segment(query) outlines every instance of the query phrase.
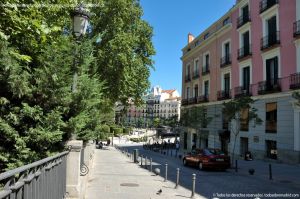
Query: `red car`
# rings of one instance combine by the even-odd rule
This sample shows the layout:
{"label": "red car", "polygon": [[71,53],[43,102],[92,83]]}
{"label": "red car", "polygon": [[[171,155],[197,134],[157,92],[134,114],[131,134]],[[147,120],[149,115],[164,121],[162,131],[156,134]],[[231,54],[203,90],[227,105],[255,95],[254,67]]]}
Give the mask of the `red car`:
{"label": "red car", "polygon": [[226,169],[230,168],[230,157],[226,155],[221,150],[217,149],[196,149],[189,154],[183,157],[183,164],[185,165],[196,166],[201,170],[206,168],[210,168],[226,170]]}

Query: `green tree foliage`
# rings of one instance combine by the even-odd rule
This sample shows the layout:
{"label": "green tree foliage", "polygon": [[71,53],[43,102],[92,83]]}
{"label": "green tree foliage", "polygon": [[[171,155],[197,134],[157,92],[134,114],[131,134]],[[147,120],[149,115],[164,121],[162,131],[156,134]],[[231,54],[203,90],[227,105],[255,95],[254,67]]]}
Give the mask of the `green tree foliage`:
{"label": "green tree foliage", "polygon": [[[115,101],[120,100],[125,103],[130,96],[138,102],[149,85],[149,71],[153,64],[151,58],[154,53],[151,41],[152,29],[146,22],[141,19],[142,11],[137,0],[96,0],[92,3],[100,5],[89,9],[94,13],[92,17],[93,34],[76,42],[70,34],[63,34],[64,29],[71,30],[70,11],[75,9],[71,6],[57,6],[61,5],[76,5],[74,0],[42,0],[32,1],[6,0],[6,6],[0,7],[0,123],[0,172],[43,158],[63,149],[65,141],[69,139],[72,134],[76,134],[77,138],[86,141],[97,137],[100,131],[100,138],[108,136],[106,124],[111,125],[114,120],[113,106]],[[76,92],[71,92],[71,86],[73,82],[73,75],[76,70],[78,77]],[[28,5],[24,7],[16,6],[21,3]],[[95,42],[101,35],[101,42]]]}
{"label": "green tree foliage", "polygon": [[195,106],[197,107],[192,107],[188,109],[184,109],[181,113],[181,117],[180,122],[182,126],[191,127],[196,129],[201,128],[206,128],[207,125],[211,122],[212,118],[207,116],[207,111],[205,107],[203,106]]}
{"label": "green tree foliage", "polygon": [[299,107],[300,105],[300,92],[293,92],[292,96],[298,101],[296,103]]}
{"label": "green tree foliage", "polygon": [[151,57],[155,52],[151,40],[153,33],[152,29],[147,22],[141,19],[143,13],[138,0],[107,0],[103,2],[103,6],[95,7],[92,11],[96,14],[97,18],[94,18],[92,22],[94,25],[94,37],[100,36],[101,40],[95,47],[95,52],[97,59],[98,72],[100,73],[102,79],[106,79],[107,84],[111,86],[106,90],[106,94],[114,101],[120,100],[125,105],[130,97],[135,100],[135,104],[138,104],[142,102],[142,95],[150,85],[148,79],[150,72],[150,68],[154,67]]}
{"label": "green tree foliage", "polygon": [[[251,97],[247,96],[239,98],[233,99],[228,102],[224,102],[223,105],[223,114],[225,115],[229,122],[229,129],[234,136],[234,145],[232,151],[232,157],[234,157],[235,151],[236,141],[238,136],[240,132],[240,125],[243,120],[243,119],[247,119],[249,121],[253,121],[253,125],[259,125],[263,122],[262,121],[257,114],[257,109],[251,106],[256,101],[251,98]],[[242,113],[245,109],[248,110],[248,118],[242,118]],[[234,161],[234,158],[232,158],[232,161]]]}

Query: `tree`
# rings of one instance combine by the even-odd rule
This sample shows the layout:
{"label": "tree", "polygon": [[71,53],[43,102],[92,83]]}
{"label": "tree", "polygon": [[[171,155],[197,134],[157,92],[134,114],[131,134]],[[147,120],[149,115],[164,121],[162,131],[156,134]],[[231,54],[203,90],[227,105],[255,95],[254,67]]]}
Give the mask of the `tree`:
{"label": "tree", "polygon": [[[228,102],[224,102],[223,105],[223,114],[225,115],[229,122],[229,129],[232,134],[233,134],[234,138],[234,143],[232,151],[232,165],[234,160],[235,149],[237,138],[240,132],[240,125],[244,120],[253,121],[253,123],[254,127],[261,124],[263,122],[262,121],[257,114],[257,109],[252,106],[252,104],[256,101],[251,98],[252,97],[246,96],[242,97],[233,99]],[[246,110],[248,111],[248,115],[247,119],[242,117],[242,112],[244,111]]]}
{"label": "tree", "polygon": [[194,128],[196,129],[201,128],[206,128],[207,125],[211,122],[212,118],[207,116],[207,112],[206,107],[202,106],[196,106],[188,109],[184,109],[181,114],[181,118],[180,121],[181,125]]}
{"label": "tree", "polygon": [[298,101],[296,103],[299,107],[300,105],[300,92],[293,92],[292,96]]}

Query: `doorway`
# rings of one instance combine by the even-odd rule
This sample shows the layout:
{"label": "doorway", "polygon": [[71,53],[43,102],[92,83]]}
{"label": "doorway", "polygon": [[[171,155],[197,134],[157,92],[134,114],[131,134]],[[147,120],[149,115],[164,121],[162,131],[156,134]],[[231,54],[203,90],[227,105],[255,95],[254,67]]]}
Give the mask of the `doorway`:
{"label": "doorway", "polygon": [[240,139],[240,156],[244,157],[245,153],[248,152],[248,138],[242,137]]}

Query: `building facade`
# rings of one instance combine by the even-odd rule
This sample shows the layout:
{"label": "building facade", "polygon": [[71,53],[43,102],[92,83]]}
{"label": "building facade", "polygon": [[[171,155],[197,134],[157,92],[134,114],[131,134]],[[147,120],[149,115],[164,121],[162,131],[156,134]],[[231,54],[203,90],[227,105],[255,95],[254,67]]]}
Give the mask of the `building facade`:
{"label": "building facade", "polygon": [[199,147],[209,147],[220,148],[225,151],[231,151],[234,137],[229,131],[226,116],[222,114],[222,104],[224,100],[228,100],[246,95],[251,96],[257,100],[253,106],[258,109],[258,116],[263,120],[262,124],[255,127],[251,122],[243,125],[237,139],[235,154],[243,156],[246,151],[251,151],[256,159],[273,159],[284,162],[300,162],[300,108],[295,103],[292,93],[300,87],[300,1],[294,0],[238,0],[234,6],[224,15],[196,38],[192,35],[188,34],[188,44],[182,50],[182,110],[186,110],[194,106],[204,106],[207,111],[207,115],[213,118],[206,128],[197,129],[186,126],[182,128],[181,139],[183,151],[189,151],[193,142]]}
{"label": "building facade", "polygon": [[156,86],[152,88],[150,93],[144,96],[144,104],[138,107],[133,103],[131,103],[127,111],[126,123],[133,125],[140,124],[137,126],[146,127],[152,127],[154,118],[162,118],[166,119],[172,117],[176,117],[179,121],[180,115],[181,99],[178,91],[174,90],[162,90],[160,86]]}

